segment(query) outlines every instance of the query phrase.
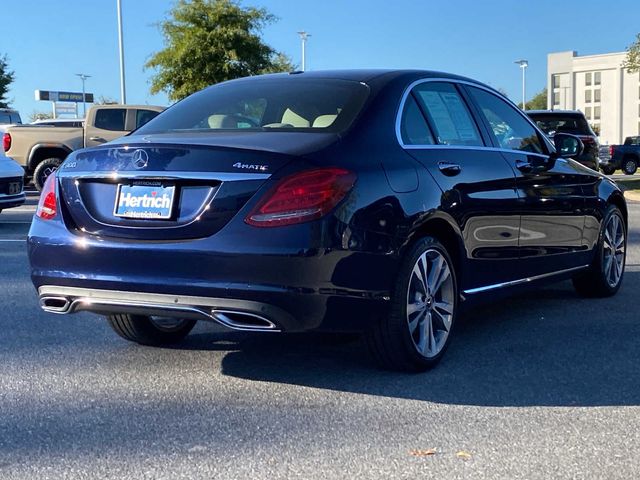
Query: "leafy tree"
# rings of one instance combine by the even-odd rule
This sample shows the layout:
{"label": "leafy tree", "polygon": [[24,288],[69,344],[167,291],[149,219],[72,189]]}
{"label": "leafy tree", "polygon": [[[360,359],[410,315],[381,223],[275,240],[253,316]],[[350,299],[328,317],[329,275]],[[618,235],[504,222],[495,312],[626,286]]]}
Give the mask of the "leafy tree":
{"label": "leafy tree", "polygon": [[548,94],[546,86],[545,88],[537,94],[529,101],[526,104],[527,110],[547,110],[547,100]]}
{"label": "leafy tree", "polygon": [[263,8],[242,8],[236,0],[178,0],[168,19],[163,21],[159,25],[165,40],[165,48],[151,56],[144,67],[157,70],[151,81],[151,93],[166,92],[171,100],[178,100],[212,84],[235,78],[259,74],[294,70],[294,66],[288,57],[265,44],[260,37],[263,28],[277,19]]}
{"label": "leafy tree", "polygon": [[14,72],[9,70],[7,59],[6,55],[4,56],[0,56],[0,108],[8,108],[9,104],[9,101],[6,96],[9,90],[9,86],[14,80]]}
{"label": "leafy tree", "polygon": [[640,72],[640,33],[638,33],[635,42],[627,48],[627,54],[625,59],[622,64],[622,67],[626,69],[630,73]]}
{"label": "leafy tree", "polygon": [[33,122],[37,120],[45,120],[52,119],[54,115],[50,112],[39,112],[34,110],[29,116],[29,122]]}

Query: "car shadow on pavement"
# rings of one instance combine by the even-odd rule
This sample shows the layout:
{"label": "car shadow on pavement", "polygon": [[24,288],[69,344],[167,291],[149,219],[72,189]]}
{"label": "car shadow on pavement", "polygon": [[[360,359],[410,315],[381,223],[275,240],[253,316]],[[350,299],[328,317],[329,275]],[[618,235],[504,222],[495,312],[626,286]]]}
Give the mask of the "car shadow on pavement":
{"label": "car shadow on pavement", "polygon": [[212,344],[212,335],[196,335],[182,348],[227,351],[221,363],[224,375],[258,381],[283,383],[331,390],[463,405],[504,406],[573,406],[640,405],[640,326],[635,309],[634,291],[640,280],[640,272],[626,272],[624,285],[616,297],[605,299],[582,299],[575,294],[569,282],[519,295],[493,305],[475,309],[460,320],[450,348],[439,366],[424,374],[406,374],[379,370],[372,360],[362,340],[329,335],[309,334],[267,335],[221,334]]}

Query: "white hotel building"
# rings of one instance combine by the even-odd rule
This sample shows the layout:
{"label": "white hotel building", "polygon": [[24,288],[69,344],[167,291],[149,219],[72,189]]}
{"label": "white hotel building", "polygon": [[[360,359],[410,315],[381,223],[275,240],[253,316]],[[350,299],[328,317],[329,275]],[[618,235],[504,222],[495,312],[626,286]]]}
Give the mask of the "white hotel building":
{"label": "white hotel building", "polygon": [[548,108],[558,110],[581,110],[599,135],[601,144],[621,144],[626,136],[640,135],[640,73],[630,74],[620,66],[626,56],[626,52],[585,56],[578,56],[575,51],[548,54]]}

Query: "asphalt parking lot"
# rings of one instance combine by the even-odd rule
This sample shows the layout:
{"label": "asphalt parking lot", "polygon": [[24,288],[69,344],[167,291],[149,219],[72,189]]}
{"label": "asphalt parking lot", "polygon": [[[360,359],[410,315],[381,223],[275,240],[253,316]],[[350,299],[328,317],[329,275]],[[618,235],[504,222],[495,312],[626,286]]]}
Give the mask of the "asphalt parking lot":
{"label": "asphalt parking lot", "polygon": [[637,478],[640,450],[640,330],[636,305],[640,283],[640,203],[630,204],[631,224],[625,281],[617,297],[600,300],[579,299],[567,282],[476,310],[460,322],[453,344],[440,366],[428,374],[408,375],[377,371],[361,342],[315,335],[257,336],[225,332],[212,325],[198,325],[186,343],[175,349],[145,348],[119,340],[100,317],[84,314],[66,317],[41,312],[29,280],[24,240],[37,197],[31,195],[27,206],[0,213],[0,286],[2,293],[0,324],[0,479],[70,478],[167,479],[184,478],[249,479],[306,478],[511,478]]}

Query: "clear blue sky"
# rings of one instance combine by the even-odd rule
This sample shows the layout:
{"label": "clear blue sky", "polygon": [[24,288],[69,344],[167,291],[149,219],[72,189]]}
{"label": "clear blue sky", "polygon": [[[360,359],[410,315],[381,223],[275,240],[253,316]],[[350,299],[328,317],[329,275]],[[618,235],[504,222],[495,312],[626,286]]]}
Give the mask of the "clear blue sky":
{"label": "clear blue sky", "polygon": [[[521,58],[529,59],[530,66],[527,72],[529,98],[545,86],[546,53],[576,49],[581,55],[624,51],[640,30],[637,20],[638,0],[619,0],[607,3],[595,0],[487,1],[471,0],[445,1],[417,0],[243,0],[242,5],[264,7],[280,19],[264,30],[265,41],[300,64],[300,42],[296,32],[304,29],[312,34],[307,45],[307,69],[380,67],[434,69],[466,75],[503,89],[516,101],[520,99],[520,69],[512,62]],[[87,82],[87,91],[119,99],[116,0],[8,0],[2,2],[0,54],[6,54],[16,77],[9,96],[26,121],[33,110],[50,110],[50,103],[34,101],[34,89],[80,91],[81,83],[74,73],[86,73],[93,76]],[[173,4],[173,0],[122,0],[123,8],[128,103],[168,104],[165,95],[150,96],[149,82],[152,72],[143,70],[143,65],[150,55],[163,47],[163,40],[155,24],[165,17]]]}

